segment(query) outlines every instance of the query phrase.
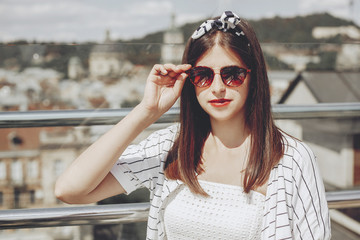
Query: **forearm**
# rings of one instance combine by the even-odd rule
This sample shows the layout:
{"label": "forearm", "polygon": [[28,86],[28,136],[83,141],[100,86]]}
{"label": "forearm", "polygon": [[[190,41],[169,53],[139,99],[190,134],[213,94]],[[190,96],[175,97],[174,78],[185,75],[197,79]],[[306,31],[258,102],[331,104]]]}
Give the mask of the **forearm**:
{"label": "forearm", "polygon": [[55,195],[63,201],[75,203],[80,202],[87,202],[102,199],[120,193],[124,191],[109,173],[118,158],[139,133],[154,122],[176,102],[180,95],[182,88],[187,76],[185,71],[189,69],[192,65],[177,65],[168,64],[164,65],[155,65],[149,74],[146,85],[142,102],[130,112],[127,116],[81,154],[59,178],[55,187]]}
{"label": "forearm", "polygon": [[127,116],[94,143],[77,158],[59,178],[57,181],[55,191],[57,196],[64,196],[64,195],[84,197],[93,191],[104,179],[118,158],[126,148],[135,138],[143,130],[157,120],[160,114],[154,114],[139,105],[132,110]]}

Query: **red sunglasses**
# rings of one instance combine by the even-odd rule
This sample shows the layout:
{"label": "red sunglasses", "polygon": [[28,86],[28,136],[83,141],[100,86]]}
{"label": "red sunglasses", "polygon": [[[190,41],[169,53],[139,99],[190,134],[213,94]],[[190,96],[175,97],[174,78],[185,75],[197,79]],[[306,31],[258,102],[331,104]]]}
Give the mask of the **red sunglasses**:
{"label": "red sunglasses", "polygon": [[[243,83],[247,75],[247,73],[251,73],[251,69],[247,69],[236,66],[226,66],[220,69],[220,75],[224,84],[230,87],[237,87],[243,84]],[[215,74],[214,70],[211,68],[203,66],[197,66],[199,67],[194,67],[186,71],[190,80],[195,86],[200,87],[206,87],[211,85],[213,81]]]}

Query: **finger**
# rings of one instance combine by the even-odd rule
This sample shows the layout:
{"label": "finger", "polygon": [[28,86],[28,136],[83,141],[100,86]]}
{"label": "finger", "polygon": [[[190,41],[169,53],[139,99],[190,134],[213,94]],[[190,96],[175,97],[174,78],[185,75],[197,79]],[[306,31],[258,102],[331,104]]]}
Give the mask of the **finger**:
{"label": "finger", "polygon": [[179,73],[175,71],[169,71],[168,69],[168,75],[171,79],[172,78],[176,79],[179,75]]}
{"label": "finger", "polygon": [[152,74],[161,75],[167,75],[168,73],[168,72],[164,66],[164,65],[159,64],[155,64],[153,68]]}
{"label": "finger", "polygon": [[186,73],[181,73],[181,75],[180,73],[177,79],[177,80],[181,81],[185,81],[188,76],[188,74]]}
{"label": "finger", "polygon": [[188,70],[192,67],[190,64],[183,64],[175,66],[175,68],[173,68],[173,71],[178,74],[182,73]]}
{"label": "finger", "polygon": [[168,64],[164,64],[164,68],[167,70],[174,71],[175,68],[176,70],[176,66],[174,64],[166,63]]}
{"label": "finger", "polygon": [[185,73],[181,73],[178,77],[174,84],[173,88],[175,92],[176,92],[179,96],[184,85],[186,79],[188,75]]}
{"label": "finger", "polygon": [[174,78],[164,78],[163,76],[157,75],[159,76],[155,76],[153,79],[156,84],[160,85],[164,85],[168,86],[169,85],[173,85],[173,83],[177,80]]}
{"label": "finger", "polygon": [[191,64],[180,64],[182,65],[177,65],[177,68],[183,71],[189,70],[192,66]]}
{"label": "finger", "polygon": [[167,75],[172,78],[176,78],[177,76],[181,71],[179,73],[179,70],[176,65],[172,64],[164,64],[164,68],[166,69],[168,73]]}
{"label": "finger", "polygon": [[178,74],[179,74],[191,68],[191,65],[189,64],[173,65],[175,64],[165,64],[164,66],[168,71],[172,71]]}

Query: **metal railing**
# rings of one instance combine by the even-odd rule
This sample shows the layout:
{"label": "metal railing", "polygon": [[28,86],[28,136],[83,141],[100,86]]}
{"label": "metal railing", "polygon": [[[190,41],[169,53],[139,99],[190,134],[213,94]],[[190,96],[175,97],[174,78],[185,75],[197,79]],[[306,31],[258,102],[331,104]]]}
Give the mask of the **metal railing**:
{"label": "metal railing", "polygon": [[[69,226],[80,225],[111,224],[115,224],[137,222],[141,222],[147,220],[150,203],[134,203],[132,204],[117,204],[75,207],[48,208],[34,209],[22,209],[4,210],[0,211],[0,229],[36,228],[43,227]],[[351,191],[339,191],[327,192],[326,196],[329,208],[334,209],[356,207],[360,207],[360,190],[353,190]]]}
{"label": "metal railing", "polygon": [[[38,127],[61,126],[79,126],[102,125],[110,125],[115,124],[124,117],[131,111],[131,108],[125,108],[122,109],[71,110],[51,111],[37,111],[15,112],[0,112],[0,128],[9,128]],[[277,119],[298,119],[321,118],[349,118],[360,117],[360,103],[333,103],[331,104],[301,105],[274,105],[272,109],[274,117]],[[157,123],[168,123],[178,121],[179,112],[179,108],[172,108],[158,120]]]}
{"label": "metal railing", "polygon": [[[142,221],[146,221],[149,209],[149,203],[136,203],[132,204],[118,204],[74,207],[56,208],[28,209],[22,209],[4,210],[0,211],[0,229],[30,228],[79,225],[92,224],[106,224],[125,223]],[[0,128],[11,128],[55,126],[76,126],[105,125],[114,124],[128,114],[131,109],[120,109],[116,110],[85,110],[51,111],[15,112],[0,112]],[[276,119],[297,119],[320,118],[351,118],[360,119],[360,103],[338,103],[334,104],[323,104],[300,106],[274,105],[273,112]],[[347,190],[345,191],[332,191],[326,193],[329,208],[339,208],[360,207],[360,190]],[[158,120],[158,123],[168,123],[177,121],[180,109],[172,108]]]}
{"label": "metal railing", "polygon": [[131,204],[115,204],[88,206],[68,207],[50,208],[28,209],[20,209],[4,210],[0,211],[0,229],[36,228],[41,227],[71,226],[78,225],[117,224],[121,223],[142,222],[147,220],[150,203],[133,203]]}

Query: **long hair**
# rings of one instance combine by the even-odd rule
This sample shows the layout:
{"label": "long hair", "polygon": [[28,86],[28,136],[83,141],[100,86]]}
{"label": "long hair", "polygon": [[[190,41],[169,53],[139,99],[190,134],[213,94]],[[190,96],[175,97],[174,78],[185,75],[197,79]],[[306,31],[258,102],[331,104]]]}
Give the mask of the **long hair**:
{"label": "long hair", "polygon": [[[267,74],[265,62],[261,48],[254,31],[247,21],[242,19],[237,25],[237,31],[243,31],[244,35],[238,36],[231,32],[225,32],[213,29],[198,39],[194,40],[190,38],[187,43],[183,57],[182,62],[195,66],[199,58],[216,45],[229,49],[238,55],[251,70],[251,79],[249,82],[249,90],[247,99],[245,105],[245,116],[246,126],[249,128],[251,137],[249,158],[244,173],[243,186],[246,193],[265,184],[269,176],[271,170],[279,161],[283,155],[284,149],[282,141],[282,135],[280,131],[275,125],[272,117],[271,108],[269,82]],[[178,179],[184,182],[192,192],[207,196],[207,194],[201,187],[197,179],[197,175],[203,173],[202,164],[202,152],[204,144],[211,130],[210,120],[208,114],[202,109],[197,100],[193,84],[188,80],[186,80],[181,94],[180,105],[180,133],[168,155],[165,167],[165,176],[170,179]]]}

